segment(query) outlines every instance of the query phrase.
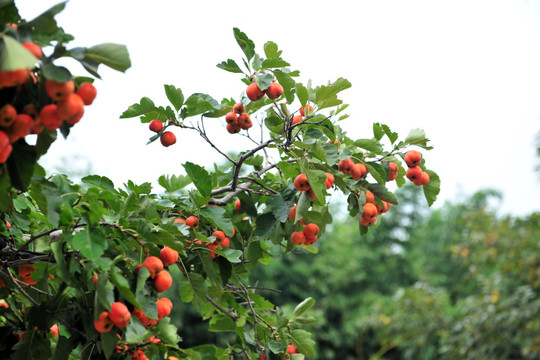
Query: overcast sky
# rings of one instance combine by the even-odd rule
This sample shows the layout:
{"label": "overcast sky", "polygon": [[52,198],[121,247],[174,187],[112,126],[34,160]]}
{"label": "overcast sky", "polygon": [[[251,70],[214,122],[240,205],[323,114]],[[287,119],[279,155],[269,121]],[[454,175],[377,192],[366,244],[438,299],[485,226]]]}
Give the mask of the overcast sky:
{"label": "overcast sky", "polygon": [[[156,182],[160,174],[178,174],[182,172],[181,164],[187,161],[208,165],[217,159],[216,153],[194,133],[175,131],[179,143],[164,149],[158,142],[145,146],[152,133],[135,119],[119,119],[120,113],[146,95],[159,104],[167,105],[163,84],[171,84],[181,88],[186,96],[195,92],[204,92],[219,100],[224,97],[239,98],[245,87],[237,75],[218,69],[216,64],[231,57],[240,62],[242,54],[234,39],[232,29],[237,26],[254,41],[261,55],[263,43],[270,40],[277,43],[292,68],[301,70],[300,81],[320,84],[344,76],[353,86],[342,95],[352,116],[341,124],[353,138],[371,137],[372,122],[384,123],[404,137],[411,128],[423,128],[435,149],[424,154],[427,167],[437,172],[443,182],[437,206],[480,189],[493,188],[504,193],[501,212],[521,215],[540,210],[539,174],[535,174],[535,137],[540,128],[540,2],[532,0],[372,1],[277,1],[256,4],[252,1],[162,1],[146,2],[119,0],[71,0],[57,19],[64,30],[76,37],[73,46],[90,46],[108,42],[126,44],[133,66],[124,74],[101,68],[102,79],[95,82],[99,95],[68,139],[57,141],[44,162],[80,170],[90,161],[93,172],[110,177],[118,187],[127,180]],[[222,119],[207,121],[207,127],[215,142],[227,149],[246,150],[250,145],[237,136],[233,137],[226,132]],[[46,0],[16,1],[22,18],[31,19],[58,2]],[[87,75],[83,69],[67,63],[76,75]]]}

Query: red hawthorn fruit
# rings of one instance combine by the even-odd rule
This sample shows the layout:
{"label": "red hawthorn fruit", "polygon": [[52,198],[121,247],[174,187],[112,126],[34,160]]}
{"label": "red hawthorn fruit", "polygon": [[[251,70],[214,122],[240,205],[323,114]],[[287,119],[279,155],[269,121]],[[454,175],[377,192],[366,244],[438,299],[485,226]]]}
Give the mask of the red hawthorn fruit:
{"label": "red hawthorn fruit", "polygon": [[360,218],[362,226],[369,226],[374,224],[376,220],[378,212],[377,208],[376,207],[373,203],[365,203],[363,207],[364,213],[362,217]]}
{"label": "red hawthorn fruit", "polygon": [[238,124],[238,115],[236,112],[232,111],[230,112],[228,112],[225,117],[225,122],[226,120],[227,124]]}
{"label": "red hawthorn fruit", "polygon": [[97,331],[101,333],[106,333],[110,331],[113,327],[114,325],[112,321],[110,320],[109,316],[109,312],[105,311],[104,311],[99,315],[98,319],[94,319],[94,325]]}
{"label": "red hawthorn fruit", "polygon": [[294,115],[292,121],[292,125],[295,125],[299,123],[303,120],[303,116],[301,115]]}
{"label": "red hawthorn fruit", "polygon": [[81,97],[75,93],[73,93],[68,95],[64,100],[58,101],[57,108],[57,113],[61,120],[65,121],[70,124],[73,125],[79,121],[83,115],[84,111],[84,103]]}
{"label": "red hawthorn fruit", "polygon": [[427,172],[422,172],[421,178],[416,182],[414,182],[414,184],[419,186],[428,184],[430,180],[429,175]]}
{"label": "red hawthorn fruit", "polygon": [[170,131],[166,131],[161,135],[160,139],[161,143],[164,147],[166,147],[170,146],[176,143],[176,138],[175,134]]}
{"label": "red hawthorn fruit", "polygon": [[186,225],[192,229],[193,229],[199,226],[199,219],[195,216],[190,216],[186,219],[185,223]]}
{"label": "red hawthorn fruit", "polygon": [[15,121],[17,117],[17,112],[15,108],[10,104],[7,104],[0,108],[0,126],[6,128],[10,127]]}
{"label": "red hawthorn fruit", "polygon": [[283,87],[278,83],[276,82],[272,82],[268,88],[264,91],[269,99],[274,100],[278,98],[282,95],[283,95],[284,91]]}
{"label": "red hawthorn fruit", "polygon": [[287,352],[290,354],[296,354],[300,352],[297,349],[294,345],[291,344],[287,346]]}
{"label": "red hawthorn fruit", "polygon": [[174,264],[178,261],[179,255],[177,251],[169,247],[166,246],[161,249],[160,254],[160,258],[165,266],[168,266]]}
{"label": "red hawthorn fruit", "polygon": [[122,328],[126,327],[128,325],[131,315],[131,314],[126,305],[120,302],[116,302],[111,305],[111,310],[109,313],[109,317],[110,321],[114,323],[117,327]]}
{"label": "red hawthorn fruit", "polygon": [[292,206],[289,212],[288,219],[293,220],[294,222],[296,215],[297,206],[295,205],[296,206]]}
{"label": "red hawthorn fruit", "polygon": [[398,175],[398,166],[396,163],[390,162],[389,165],[389,177],[387,181],[391,181],[396,179]]}
{"label": "red hawthorn fruit", "polygon": [[319,228],[317,224],[312,223],[304,226],[304,233],[306,238],[312,238],[317,236],[319,232]]}
{"label": "red hawthorn fruit", "polygon": [[252,101],[256,101],[261,99],[265,94],[258,86],[257,83],[254,82],[247,87],[246,92],[247,97]]}
{"label": "red hawthorn fruit", "polygon": [[57,82],[51,79],[47,79],[45,82],[45,90],[50,98],[56,101],[60,101],[67,98],[71,94],[75,91],[75,84],[73,80],[70,80],[66,82]]}
{"label": "red hawthorn fruit", "polygon": [[354,164],[353,160],[349,158],[349,159],[340,160],[338,163],[338,170],[344,173],[345,174],[351,174]]}
{"label": "red hawthorn fruit", "polygon": [[21,85],[27,82],[29,78],[31,73],[27,68],[21,68],[16,70],[10,71],[5,71],[7,70],[0,71],[0,88],[9,87],[13,87]]}
{"label": "red hawthorn fruit", "polygon": [[408,167],[411,168],[419,165],[421,161],[422,157],[422,156],[419,152],[414,150],[409,150],[405,155],[404,159]]}
{"label": "red hawthorn fruit", "polygon": [[85,106],[86,105],[91,105],[93,102],[97,94],[97,91],[95,87],[92,83],[88,82],[83,82],[79,87],[76,92],[81,98],[83,101]]}
{"label": "red hawthorn fruit", "polygon": [[233,107],[233,112],[240,114],[244,112],[245,110],[245,106],[241,103],[236,103]]}
{"label": "red hawthorn fruit", "polygon": [[164,267],[163,263],[161,259],[155,256],[149,256],[143,261],[142,266],[146,267],[150,273],[150,277],[153,279],[162,271]]}
{"label": "red hawthorn fruit", "polygon": [[416,166],[414,167],[410,167],[406,172],[406,176],[411,182],[415,183],[420,179],[422,178],[422,170],[420,167]]}
{"label": "red hawthorn fruit", "polygon": [[305,116],[306,112],[304,111],[307,111],[309,116],[309,113],[313,111],[313,109],[311,105],[307,104],[302,108],[302,106],[299,110],[300,114],[303,116]]}
{"label": "red hawthorn fruit", "polygon": [[164,270],[162,270],[157,274],[155,279],[154,280],[154,286],[157,292],[160,293],[164,292],[168,290],[172,284],[172,277],[168,271]]}
{"label": "red hawthorn fruit", "polygon": [[59,328],[57,324],[55,324],[50,327],[50,330],[52,334],[53,338],[57,337],[59,332]]}
{"label": "red hawthorn fruit", "polygon": [[241,128],[239,124],[234,124],[229,123],[226,127],[227,131],[231,134],[235,134],[240,132]]}
{"label": "red hawthorn fruit", "polygon": [[253,124],[250,117],[247,113],[244,112],[238,116],[238,123],[240,127],[244,130],[246,130],[252,127],[253,125]]}
{"label": "red hawthorn fruit", "polygon": [[375,203],[375,199],[374,195],[370,190],[366,190],[365,196],[366,198],[366,202],[369,203]]}
{"label": "red hawthorn fruit", "polygon": [[163,122],[159,120],[155,119],[153,119],[149,124],[149,129],[154,132],[158,133],[159,132],[163,129]]}
{"label": "red hawthorn fruit", "polygon": [[59,116],[57,112],[57,104],[50,104],[43,107],[40,112],[39,117],[43,126],[49,130],[54,131],[59,128],[62,124],[62,120]]}
{"label": "red hawthorn fruit", "polygon": [[326,173],[326,177],[327,177],[324,183],[327,189],[330,189],[333,185],[335,181],[335,177],[330,173]]}
{"label": "red hawthorn fruit", "polygon": [[240,199],[238,199],[235,201],[235,205],[234,206],[236,211],[239,212],[241,209],[241,203]]}
{"label": "red hawthorn fruit", "polygon": [[367,175],[367,170],[366,166],[360,163],[357,163],[353,165],[353,166],[350,173],[352,178],[355,180],[359,180]]}
{"label": "red hawthorn fruit", "polygon": [[30,134],[34,121],[29,115],[25,114],[19,114],[14,122],[9,129],[9,135],[11,143],[13,143],[19,139],[24,137]]}
{"label": "red hawthorn fruit", "polygon": [[306,174],[304,174],[302,173],[297,176],[294,181],[294,185],[298,191],[306,191],[310,189],[310,187]]}
{"label": "red hawthorn fruit", "polygon": [[305,243],[306,239],[304,232],[296,231],[291,234],[291,242],[295,245],[297,245]]}
{"label": "red hawthorn fruit", "polygon": [[158,299],[156,302],[158,313],[158,320],[162,319],[164,317],[169,316],[172,310],[173,305],[170,299],[169,299],[165,297]]}

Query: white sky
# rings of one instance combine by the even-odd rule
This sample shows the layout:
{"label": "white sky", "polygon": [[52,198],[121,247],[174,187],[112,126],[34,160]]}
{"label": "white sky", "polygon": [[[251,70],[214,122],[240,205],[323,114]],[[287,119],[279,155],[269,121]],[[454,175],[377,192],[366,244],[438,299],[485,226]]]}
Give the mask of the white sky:
{"label": "white sky", "polygon": [[[157,104],[168,105],[162,85],[171,84],[181,88],[186,97],[195,92],[204,92],[219,100],[224,97],[239,97],[245,87],[236,75],[217,69],[216,64],[231,57],[240,63],[242,54],[233,37],[232,28],[237,26],[255,42],[258,52],[263,54],[262,45],[269,40],[276,42],[293,68],[301,70],[301,82],[310,79],[317,85],[343,76],[354,85],[341,96],[348,103],[351,117],[342,124],[352,138],[372,137],[372,122],[384,122],[404,138],[411,128],[423,128],[435,149],[429,152],[423,151],[427,167],[437,172],[443,181],[437,207],[445,200],[459,198],[484,188],[494,188],[504,193],[502,212],[521,215],[540,210],[540,174],[535,174],[535,134],[540,131],[540,0],[366,1],[273,1],[254,5],[254,1],[164,1],[144,2],[120,0],[71,0],[57,19],[65,31],[75,36],[74,46],[90,46],[108,42],[126,44],[133,66],[124,75],[104,67],[100,70],[103,80],[96,81],[98,96],[67,140],[59,139],[45,159],[50,164],[80,168],[80,158],[91,160],[93,172],[110,177],[118,187],[127,180],[156,182],[160,174],[179,174],[185,161],[207,165],[217,160],[217,154],[193,132],[183,133],[174,129],[179,143],[164,149],[158,142],[145,146],[151,131],[136,119],[119,119],[120,113],[147,95]],[[216,142],[227,149],[247,150],[249,143],[227,133],[222,119],[206,121],[207,128]],[[15,1],[23,18],[31,19],[58,2],[46,0]],[[68,67],[78,75],[88,75],[85,71],[69,63]]]}

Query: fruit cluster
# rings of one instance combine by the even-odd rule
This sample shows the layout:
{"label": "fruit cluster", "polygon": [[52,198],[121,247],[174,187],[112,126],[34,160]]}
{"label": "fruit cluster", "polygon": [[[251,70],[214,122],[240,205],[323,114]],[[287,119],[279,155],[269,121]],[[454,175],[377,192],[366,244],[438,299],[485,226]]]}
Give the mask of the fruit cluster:
{"label": "fruit cluster", "polygon": [[421,169],[419,165],[420,165],[422,159],[422,155],[418,151],[410,150],[405,155],[404,159],[408,167],[406,173],[406,177],[417,186],[425,185],[429,183],[430,179],[429,174]]}
{"label": "fruit cluster", "polygon": [[149,124],[149,129],[154,132],[158,133],[160,137],[160,141],[163,146],[166,147],[170,146],[176,143],[176,137],[174,133],[170,131],[163,131],[164,127],[163,122],[157,119],[153,119]]}
{"label": "fruit cluster", "polygon": [[[0,163],[6,162],[13,149],[12,144],[30,134],[40,134],[44,127],[52,131],[58,129],[64,122],[72,126],[80,121],[84,113],[84,106],[91,104],[96,96],[96,89],[91,82],[83,82],[77,86],[73,80],[62,82],[57,82],[49,78],[45,79],[44,84],[40,85],[41,79],[36,69],[32,70],[24,67],[13,70],[0,69],[0,89],[2,93],[0,107]],[[37,63],[43,56],[43,52],[40,46],[30,41],[26,41],[18,44],[28,51],[28,56],[32,55]],[[16,24],[9,24],[10,30],[16,32],[18,28]],[[39,93],[44,89],[47,97]]]}
{"label": "fruit cluster", "polygon": [[290,124],[295,125],[303,121],[306,116],[306,114],[307,112],[307,116],[311,115],[313,111],[313,107],[311,105],[307,104],[299,109],[299,114],[293,116],[293,117]]}
{"label": "fruit cluster", "polygon": [[[196,239],[192,242],[188,240],[188,242],[193,244],[200,245],[206,245],[210,254],[212,259],[213,259],[219,256],[214,250],[220,250],[230,247],[230,240],[223,231],[217,230],[212,232],[212,236],[216,239],[212,242],[207,242],[203,243],[200,239]],[[191,229],[196,229],[199,225],[199,219],[195,216],[192,215],[187,218],[188,219],[176,218],[173,223],[183,223]],[[240,208],[240,204],[239,199],[236,203],[238,204],[238,211]],[[234,237],[235,231],[234,227],[232,234]]]}
{"label": "fruit cluster", "polygon": [[253,125],[252,121],[249,115],[245,111],[245,106],[241,103],[236,103],[231,111],[226,114],[225,119],[227,125],[226,127],[228,132],[232,134],[238,133],[242,130],[246,130],[252,127]]}
{"label": "fruit cluster", "polygon": [[338,161],[338,170],[345,174],[349,174],[355,180],[359,180],[363,178],[367,175],[367,169],[365,165],[361,163],[356,163],[350,158],[342,160]]}
{"label": "fruit cluster", "polygon": [[278,98],[283,95],[284,91],[283,87],[277,82],[273,81],[266,90],[261,90],[255,81],[246,88],[246,94],[248,98],[252,101],[257,101],[261,99],[266,95],[269,99],[274,100]]}

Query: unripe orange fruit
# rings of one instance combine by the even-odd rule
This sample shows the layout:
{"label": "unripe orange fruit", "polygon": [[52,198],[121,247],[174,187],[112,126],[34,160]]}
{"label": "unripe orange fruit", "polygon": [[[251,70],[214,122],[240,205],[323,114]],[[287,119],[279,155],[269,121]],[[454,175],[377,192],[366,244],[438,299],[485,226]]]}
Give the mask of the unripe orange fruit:
{"label": "unripe orange fruit", "polygon": [[160,254],[160,258],[165,266],[168,266],[174,264],[178,261],[179,255],[177,251],[169,247],[166,246],[161,249]]}
{"label": "unripe orange fruit", "polygon": [[75,85],[72,79],[66,82],[57,82],[51,79],[47,79],[45,83],[45,90],[51,99],[58,101],[62,100],[67,98],[67,96],[73,93],[75,88]]}
{"label": "unripe orange fruit", "polygon": [[98,319],[94,319],[94,325],[97,331],[101,333],[105,333],[110,331],[113,327],[114,325],[112,321],[110,320],[109,316],[109,312],[105,311],[104,311],[99,315]]}
{"label": "unripe orange fruit", "polygon": [[155,256],[149,256],[143,261],[142,266],[146,267],[149,270],[151,278],[155,278],[159,272],[160,273],[163,269],[164,267],[163,263],[160,258],[159,258]]}
{"label": "unripe orange fruit", "polygon": [[297,176],[294,181],[294,185],[298,191],[306,191],[310,189],[310,186],[308,182],[307,175],[302,173]]}
{"label": "unripe orange fruit", "polygon": [[126,327],[130,320],[131,314],[126,305],[120,302],[116,302],[111,305],[111,310],[109,314],[109,318],[117,327],[122,328]]}
{"label": "unripe orange fruit", "polygon": [[303,116],[301,115],[295,115],[292,120],[292,125],[295,125],[299,123],[303,120]]}
{"label": "unripe orange fruit", "polygon": [[247,97],[252,101],[256,101],[261,99],[265,94],[258,86],[257,83],[254,82],[247,87],[246,92]]}
{"label": "unripe orange fruit", "polygon": [[76,92],[81,98],[83,101],[85,106],[86,105],[91,105],[93,102],[97,94],[97,91],[95,87],[92,83],[88,82],[83,82],[79,87]]}
{"label": "unripe orange fruit", "polygon": [[272,82],[268,88],[264,91],[268,97],[269,98],[273,100],[277,99],[278,98],[282,95],[283,95],[284,91],[283,87],[278,83],[276,82]]}
{"label": "unripe orange fruit", "polygon": [[80,96],[75,93],[71,93],[64,99],[58,102],[57,107],[57,112],[60,119],[72,125],[76,123],[80,120],[84,113],[84,103]]}
{"label": "unripe orange fruit", "polygon": [[306,239],[304,232],[303,232],[296,231],[291,234],[291,242],[295,245],[297,245],[305,243]]}
{"label": "unripe orange fruit", "polygon": [[15,108],[10,104],[7,104],[0,108],[0,126],[3,127],[8,127],[12,125],[15,121],[17,117],[17,112]]}
{"label": "unripe orange fruit", "polygon": [[165,270],[159,272],[154,280],[154,286],[157,292],[160,293],[164,292],[168,290],[172,284],[172,278],[169,272]]}
{"label": "unripe orange fruit", "polygon": [[149,129],[154,132],[160,132],[163,128],[163,122],[159,120],[155,119],[153,119],[149,124]]}
{"label": "unripe orange fruit", "polygon": [[43,107],[40,112],[39,117],[43,126],[49,130],[53,131],[59,128],[62,124],[62,119],[58,116],[57,109],[57,104],[50,104]]}
{"label": "unripe orange fruit", "polygon": [[166,131],[161,135],[160,140],[162,145],[166,147],[170,146],[176,143],[176,138],[175,134],[170,131]]}

